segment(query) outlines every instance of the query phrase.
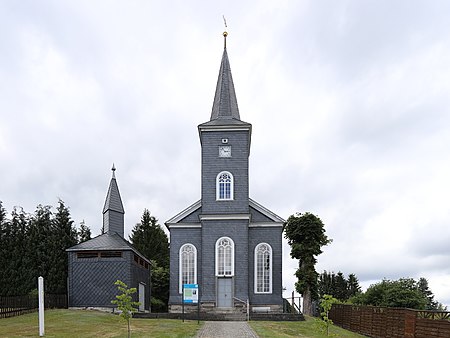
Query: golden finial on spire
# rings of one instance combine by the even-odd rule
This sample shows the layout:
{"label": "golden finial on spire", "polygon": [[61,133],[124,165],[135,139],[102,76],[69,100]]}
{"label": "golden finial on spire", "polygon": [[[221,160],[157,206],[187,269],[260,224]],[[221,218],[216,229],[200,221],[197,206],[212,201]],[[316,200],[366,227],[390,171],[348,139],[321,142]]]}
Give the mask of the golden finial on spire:
{"label": "golden finial on spire", "polygon": [[226,39],[228,34],[227,29],[227,25],[226,20],[224,14],[223,16],[224,25],[225,27],[225,31],[223,32],[224,40],[224,49],[226,49]]}

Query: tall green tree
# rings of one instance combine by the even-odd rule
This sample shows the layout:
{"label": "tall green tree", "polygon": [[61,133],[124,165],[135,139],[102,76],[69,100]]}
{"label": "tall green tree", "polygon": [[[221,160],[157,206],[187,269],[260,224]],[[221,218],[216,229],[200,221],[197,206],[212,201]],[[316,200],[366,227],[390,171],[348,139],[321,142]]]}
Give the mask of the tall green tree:
{"label": "tall green tree", "polygon": [[48,288],[51,292],[60,294],[67,292],[68,262],[68,256],[65,250],[77,244],[77,232],[72,220],[69,209],[65,204],[63,200],[59,199],[57,208],[52,220],[52,239],[48,244],[51,249],[49,257],[50,258],[49,271],[47,283]]}
{"label": "tall green tree", "polygon": [[308,212],[304,214],[298,213],[289,217],[284,227],[285,237],[291,247],[291,257],[299,260],[299,267],[296,272],[297,281],[295,285],[296,289],[303,297],[303,313],[309,315],[313,314],[312,300],[318,300],[318,274],[315,269],[315,264],[318,262],[316,257],[322,253],[322,247],[333,241],[326,236],[324,225],[320,218]]}
{"label": "tall green tree", "polygon": [[165,267],[169,267],[169,245],[167,236],[155,217],[151,215],[148,209],[144,209],[143,214],[141,218],[141,222],[135,225],[129,238],[136,249],[149,259],[156,262],[158,266]]}
{"label": "tall green tree", "polygon": [[23,208],[19,207],[14,207],[12,212],[11,227],[12,225],[11,240],[13,246],[11,253],[12,257],[11,261],[12,265],[10,285],[11,289],[10,294],[18,295],[27,294],[36,284],[38,282],[33,280],[32,270],[29,269],[29,265],[32,264],[32,259],[33,257],[27,244],[29,233],[30,222],[28,214],[24,212]]}
{"label": "tall green tree", "polygon": [[358,279],[355,274],[352,273],[348,275],[347,284],[347,298],[345,299],[348,299],[357,295],[361,293],[361,287],[360,287]]}
{"label": "tall green tree", "polygon": [[91,239],[91,229],[86,225],[84,220],[80,222],[80,226],[78,231],[77,234],[78,239],[78,243],[82,243],[86,241]]}
{"label": "tall green tree", "polygon": [[323,298],[325,294],[326,295],[330,295],[334,296],[335,292],[335,276],[334,272],[327,272],[325,269],[320,275],[319,273],[318,282],[318,290],[319,298]]}
{"label": "tall green tree", "polygon": [[418,289],[423,295],[426,298],[427,302],[425,308],[427,310],[444,310],[445,308],[443,305],[434,299],[434,295],[432,291],[431,291],[429,287],[428,280],[422,277],[418,280],[417,285]]}
{"label": "tall green tree", "polygon": [[151,268],[152,272],[152,288],[151,292],[152,296],[152,311],[163,311],[167,309],[168,298],[169,294],[169,244],[167,236],[155,217],[151,215],[147,209],[144,210],[141,220],[132,230],[131,236],[129,237],[134,247],[152,262]]}
{"label": "tall green tree", "polygon": [[[50,242],[55,239],[52,236],[52,228],[53,226],[52,221],[53,215],[51,210],[51,206],[44,206],[39,204],[36,209],[30,220],[30,229],[27,243],[28,247],[28,257],[33,258],[30,263],[30,270],[33,276],[35,288],[37,284],[37,277],[42,276],[47,282],[49,273],[51,266],[52,250],[54,246]],[[51,286],[46,282],[46,291],[50,291],[48,287]]]}
{"label": "tall green tree", "polygon": [[3,206],[2,202],[0,202],[0,268],[0,295],[9,295],[10,285],[11,269],[12,271],[11,259],[13,259],[12,255],[11,250],[13,250],[13,245],[11,233],[12,233],[11,221],[7,217],[6,211]]}
{"label": "tall green tree", "polygon": [[341,271],[339,271],[336,275],[335,282],[336,288],[335,293],[333,296],[337,299],[341,301],[343,301],[347,300],[347,292],[348,294],[347,287],[347,281],[345,277]]}

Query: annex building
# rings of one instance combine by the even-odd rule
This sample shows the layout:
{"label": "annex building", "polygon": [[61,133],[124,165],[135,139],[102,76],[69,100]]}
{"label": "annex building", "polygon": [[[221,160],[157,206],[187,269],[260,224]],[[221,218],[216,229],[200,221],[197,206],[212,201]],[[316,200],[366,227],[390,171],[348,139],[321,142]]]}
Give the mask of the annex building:
{"label": "annex building", "polygon": [[202,311],[229,311],[238,310],[248,301],[251,311],[282,312],[282,229],[284,220],[271,211],[249,197],[249,160],[252,130],[252,124],[241,121],[226,46],[226,33],[224,33],[225,43],[210,120],[198,126],[201,148],[201,198],[165,223],[170,233],[170,289],[169,308],[171,312],[182,312],[182,284],[199,284],[199,301]]}
{"label": "annex building", "polygon": [[111,302],[118,293],[117,286],[113,284],[119,279],[129,286],[137,289],[137,294],[133,295],[135,301],[140,301],[139,312],[150,311],[150,261],[133,247],[131,243],[124,239],[124,210],[115,175],[115,169],[113,165],[112,175],[103,210],[103,227],[102,234],[72,247],[66,250],[68,254],[68,304],[70,308],[93,308],[107,310],[112,310],[115,306]]}

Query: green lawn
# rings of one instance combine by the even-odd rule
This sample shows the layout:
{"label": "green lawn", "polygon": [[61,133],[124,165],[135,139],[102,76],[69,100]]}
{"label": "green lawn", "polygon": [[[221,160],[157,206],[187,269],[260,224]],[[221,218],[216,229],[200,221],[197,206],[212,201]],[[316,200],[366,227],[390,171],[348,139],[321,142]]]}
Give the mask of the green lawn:
{"label": "green lawn", "polygon": [[[45,313],[45,337],[103,337],[107,338],[120,337],[127,337],[127,331],[126,322],[122,320],[116,315],[95,311],[73,310],[47,310]],[[154,319],[132,319],[131,323],[132,333],[132,337],[194,337],[201,324],[199,326],[196,321],[185,321],[184,323],[180,320]],[[5,319],[0,319],[0,337],[39,337],[38,312]]]}
{"label": "green lawn", "polygon": [[[127,337],[126,322],[116,315],[96,311],[74,310],[46,310],[45,315],[45,337],[103,337],[107,338],[118,337]],[[166,319],[132,319],[132,337],[194,337],[202,324],[198,325],[196,321],[186,321]],[[318,332],[315,318],[309,318],[302,322],[274,322],[254,321],[249,323],[260,337],[299,337],[322,338],[326,335]],[[39,337],[38,312],[5,319],[0,319],[0,337]],[[334,326],[330,329],[335,337],[349,338],[364,337]]]}
{"label": "green lawn", "polygon": [[[312,317],[306,317],[306,321],[290,322],[255,321],[249,323],[251,326],[258,335],[262,338],[295,337],[322,338],[327,337],[326,334],[321,332],[317,322],[318,320]],[[355,338],[364,337],[364,336],[348,331],[333,325],[330,328],[330,337],[349,338]]]}

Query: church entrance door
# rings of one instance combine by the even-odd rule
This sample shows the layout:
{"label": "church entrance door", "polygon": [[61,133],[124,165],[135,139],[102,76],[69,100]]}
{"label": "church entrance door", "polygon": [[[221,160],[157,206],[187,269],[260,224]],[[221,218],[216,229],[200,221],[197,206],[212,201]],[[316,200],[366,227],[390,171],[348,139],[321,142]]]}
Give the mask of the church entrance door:
{"label": "church entrance door", "polygon": [[218,286],[217,303],[217,307],[226,308],[231,308],[233,303],[232,284],[232,278],[218,278]]}

